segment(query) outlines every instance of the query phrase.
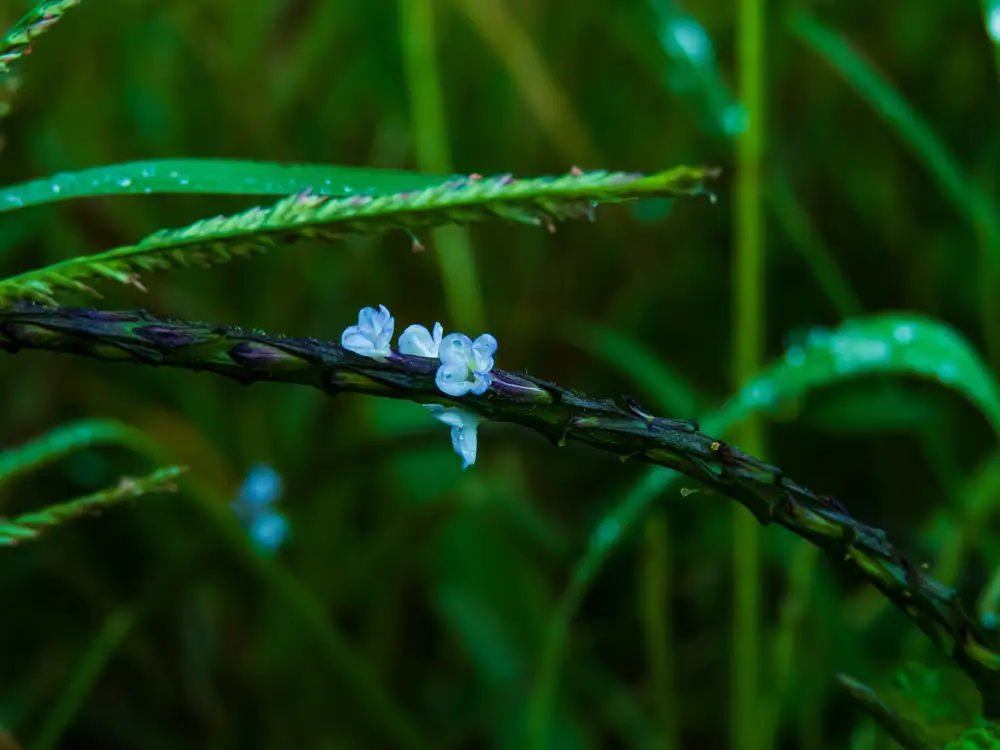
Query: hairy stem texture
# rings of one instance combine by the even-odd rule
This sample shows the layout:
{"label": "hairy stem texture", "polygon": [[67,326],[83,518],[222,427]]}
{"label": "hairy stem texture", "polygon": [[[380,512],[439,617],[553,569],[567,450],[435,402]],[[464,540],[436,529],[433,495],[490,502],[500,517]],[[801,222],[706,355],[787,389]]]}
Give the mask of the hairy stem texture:
{"label": "hairy stem texture", "polygon": [[394,353],[385,361],[361,357],[329,341],[284,337],[216,325],[160,318],[142,310],[114,312],[73,308],[52,308],[25,302],[0,312],[0,347],[11,354],[24,349],[40,349],[103,359],[218,373],[245,384],[268,381],[314,386],[329,394],[352,392],[427,403],[461,406],[490,420],[516,423],[546,435],[559,446],[572,439],[617,455],[674,469],[747,507],[761,524],[777,523],[821,548],[871,582],[975,682],[983,697],[983,712],[988,719],[1000,719],[1000,645],[964,609],[956,591],[932,579],[890,545],[884,532],[857,521],[837,500],[812,491],[785,476],[783,472],[699,430],[696,422],[652,417],[631,400],[621,406],[609,400],[595,400],[530,375],[494,370],[493,386],[482,396],[448,397],[435,387],[437,360]]}

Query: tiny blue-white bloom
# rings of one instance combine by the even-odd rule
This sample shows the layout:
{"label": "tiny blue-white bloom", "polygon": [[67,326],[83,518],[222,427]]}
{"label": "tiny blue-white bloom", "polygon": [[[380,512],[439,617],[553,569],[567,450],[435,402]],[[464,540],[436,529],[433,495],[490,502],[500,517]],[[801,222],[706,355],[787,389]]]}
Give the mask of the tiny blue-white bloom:
{"label": "tiny blue-white bloom", "polygon": [[385,358],[390,356],[391,352],[390,344],[394,327],[394,320],[389,311],[384,305],[380,305],[379,310],[369,307],[363,308],[359,314],[359,321],[357,325],[347,327],[342,334],[341,343],[342,347],[363,356],[375,358]]}
{"label": "tiny blue-white bloom", "polygon": [[252,508],[262,508],[270,505],[280,498],[283,492],[283,481],[279,473],[267,464],[257,464],[250,469],[239,491],[238,502]]}
{"label": "tiny blue-white bloom", "polygon": [[400,354],[419,356],[427,358],[438,358],[443,334],[443,326],[439,323],[434,323],[433,334],[424,327],[419,325],[410,325],[399,337],[398,347]]}
{"label": "tiny blue-white bloom", "polygon": [[454,450],[463,460],[463,470],[474,464],[476,460],[478,441],[477,428],[483,418],[473,412],[457,407],[448,407],[440,405],[432,404],[426,406],[427,410],[437,419],[451,428],[451,436]]}
{"label": "tiny blue-white bloom", "polygon": [[283,480],[279,473],[266,464],[257,464],[251,468],[239,490],[237,497],[231,504],[232,510],[246,530],[255,546],[261,551],[269,554],[277,551],[290,536],[290,528],[287,518],[273,507],[280,499],[283,493]]}
{"label": "tiny blue-white bloom", "polygon": [[284,515],[277,511],[269,511],[253,518],[250,522],[248,530],[249,535],[254,544],[262,551],[269,553],[274,553],[286,542],[290,535],[290,530],[288,522]]}
{"label": "tiny blue-white bloom", "polygon": [[492,383],[490,372],[494,365],[494,355],[497,349],[497,341],[491,334],[483,334],[473,342],[466,334],[454,333],[444,337],[439,348],[439,356],[442,363],[436,374],[436,384],[441,391],[453,397],[458,397],[469,393],[480,395],[486,392]]}

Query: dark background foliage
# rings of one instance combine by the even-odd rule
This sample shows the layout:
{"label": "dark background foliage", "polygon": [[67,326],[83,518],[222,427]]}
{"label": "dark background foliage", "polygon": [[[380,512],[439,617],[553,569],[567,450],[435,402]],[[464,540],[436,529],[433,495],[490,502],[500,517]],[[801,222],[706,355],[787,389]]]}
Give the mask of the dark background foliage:
{"label": "dark background foliage", "polygon": [[[680,163],[719,164],[718,199],[602,207],[596,224],[566,224],[554,233],[491,223],[421,236],[429,251],[415,254],[404,234],[325,246],[303,243],[242,264],[146,277],[147,292],[103,285],[105,309],[141,306],[168,315],[336,340],[363,305],[387,304],[401,329],[413,322],[497,336],[499,367],[526,371],[598,397],[630,394],[658,414],[708,418],[732,393],[732,279],[734,140],[741,119],[734,92],[735,5],[722,2],[434,0],[433,40],[419,18],[388,1],[220,0],[213,2],[87,1],[36,43],[3,127],[2,180],[11,183],[108,163],[167,157],[237,158],[528,176],[580,167],[652,171]],[[225,748],[524,747],[547,637],[587,545],[616,540],[618,528],[606,519],[644,480],[647,469],[501,425],[483,427],[477,466],[463,473],[444,429],[415,405],[269,385],[248,387],[210,376],[27,353],[2,359],[3,445],[12,447],[75,417],[119,420],[150,435],[166,458],[192,467],[177,496],[154,496],[2,553],[0,620],[0,720],[26,747]],[[1000,362],[983,228],[941,184],[941,166],[911,146],[885,98],[837,69],[844,59],[820,51],[819,32],[846,40],[913,108],[951,153],[964,185],[992,195],[1000,170],[997,53],[976,3],[770,3],[766,28],[766,352],[775,360],[815,329],[878,310],[920,312],[956,326],[990,362]],[[687,481],[662,490],[590,583],[568,628],[549,742],[552,748],[725,747],[732,670],[731,502],[678,491]],[[957,532],[966,543],[948,573],[971,602],[995,566],[993,437],[979,412],[942,384],[897,377],[837,378],[838,382],[768,410],[766,458],[806,485],[839,497],[860,520],[885,527],[898,545],[938,567]],[[878,747],[871,728],[833,688],[835,672],[849,672],[949,734],[977,709],[964,682],[937,662],[911,624],[869,589],[777,528],[761,532],[760,745],[793,748]],[[52,203],[2,217],[0,247],[4,275],[134,241],[152,231],[252,205],[245,197],[127,196]],[[93,490],[152,467],[150,456],[114,446],[88,449],[1,489],[0,513],[8,515]],[[292,537],[272,558],[254,551],[228,507],[251,467],[263,462],[281,474]],[[477,285],[441,281],[464,247],[473,259]],[[0,3],[8,26],[28,8]],[[939,687],[957,707],[940,711]]]}

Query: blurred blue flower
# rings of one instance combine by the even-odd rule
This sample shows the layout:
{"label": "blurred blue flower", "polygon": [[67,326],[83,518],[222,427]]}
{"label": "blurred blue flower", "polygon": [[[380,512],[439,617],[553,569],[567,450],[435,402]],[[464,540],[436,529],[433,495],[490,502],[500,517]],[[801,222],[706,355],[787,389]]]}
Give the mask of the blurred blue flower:
{"label": "blurred blue flower", "polygon": [[281,477],[271,466],[264,464],[258,464],[251,467],[243,483],[239,492],[238,500],[250,506],[256,507],[269,505],[278,500],[283,492],[283,482]]}
{"label": "blurred blue flower", "polygon": [[257,464],[251,468],[241,486],[236,499],[231,504],[232,509],[245,528],[256,547],[263,552],[272,553],[281,547],[290,535],[290,528],[287,520],[282,513],[273,507],[283,494],[283,481],[279,473],[266,464]]}

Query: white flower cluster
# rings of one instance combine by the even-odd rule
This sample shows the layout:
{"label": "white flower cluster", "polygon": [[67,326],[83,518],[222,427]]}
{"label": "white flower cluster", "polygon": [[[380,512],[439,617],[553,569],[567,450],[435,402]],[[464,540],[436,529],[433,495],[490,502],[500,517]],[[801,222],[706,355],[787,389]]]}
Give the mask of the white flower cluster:
{"label": "white flower cluster", "polygon": [[[469,394],[482,395],[491,385],[497,341],[491,334],[484,334],[473,340],[464,334],[456,332],[443,337],[443,326],[436,322],[432,331],[420,325],[411,325],[399,336],[398,349],[401,354],[441,360],[435,378],[436,385],[443,393],[456,398]],[[378,310],[368,307],[360,311],[358,324],[345,329],[341,338],[341,346],[360,355],[383,360],[391,356],[390,342],[394,328],[394,321],[387,307],[380,305]],[[450,427],[454,450],[463,460],[463,469],[475,463],[477,450],[477,428],[482,419],[478,414],[462,408],[437,405],[426,405],[434,417]]]}

